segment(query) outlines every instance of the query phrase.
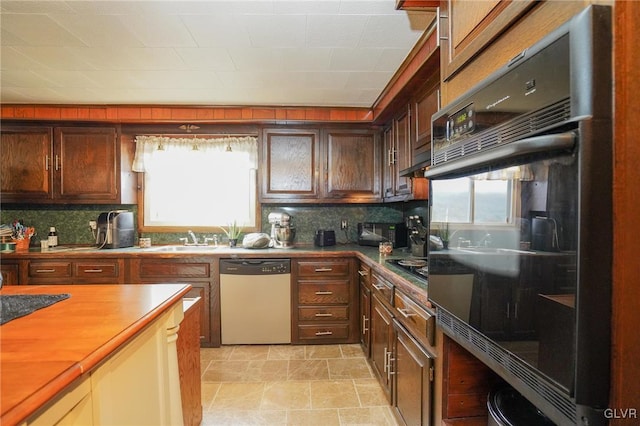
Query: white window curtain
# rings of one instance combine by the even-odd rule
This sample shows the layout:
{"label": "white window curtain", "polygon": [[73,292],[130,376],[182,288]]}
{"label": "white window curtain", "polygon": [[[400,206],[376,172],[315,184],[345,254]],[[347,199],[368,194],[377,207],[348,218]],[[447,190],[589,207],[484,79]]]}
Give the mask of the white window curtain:
{"label": "white window curtain", "polygon": [[256,225],[256,195],[257,139],[253,137],[223,137],[209,138],[201,137],[185,138],[150,136],[137,136],[133,170],[139,172],[144,172],[144,216],[145,226],[181,226],[202,227],[225,226],[234,221],[243,226],[251,227]]}

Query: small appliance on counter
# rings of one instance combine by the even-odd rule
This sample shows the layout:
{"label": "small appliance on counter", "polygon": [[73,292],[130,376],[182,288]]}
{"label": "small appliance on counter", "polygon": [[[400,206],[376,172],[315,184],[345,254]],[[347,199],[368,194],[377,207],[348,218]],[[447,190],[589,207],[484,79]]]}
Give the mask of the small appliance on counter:
{"label": "small appliance on counter", "polygon": [[358,231],[358,244],[366,246],[378,246],[380,242],[391,242],[394,248],[407,247],[407,228],[405,223],[358,223],[357,227]]}
{"label": "small appliance on counter", "polygon": [[97,222],[97,227],[96,244],[99,249],[106,248],[110,249],[130,247],[134,246],[135,235],[134,218],[132,212],[124,210],[118,210],[100,213]]}
{"label": "small appliance on counter", "polygon": [[336,245],[336,239],[334,230],[317,230],[315,235],[314,242],[315,246],[321,247],[332,246]]}
{"label": "small appliance on counter", "polygon": [[282,212],[273,212],[268,214],[268,220],[271,225],[271,235],[270,235],[274,248],[281,248],[288,249],[294,247],[293,242],[295,238],[295,229],[291,222],[292,218],[289,214]]}
{"label": "small appliance on counter", "polygon": [[408,221],[409,245],[413,256],[422,257],[426,257],[428,252],[429,245],[427,243],[429,231],[427,227],[423,225],[423,219],[419,216],[413,215],[408,217],[407,223]]}

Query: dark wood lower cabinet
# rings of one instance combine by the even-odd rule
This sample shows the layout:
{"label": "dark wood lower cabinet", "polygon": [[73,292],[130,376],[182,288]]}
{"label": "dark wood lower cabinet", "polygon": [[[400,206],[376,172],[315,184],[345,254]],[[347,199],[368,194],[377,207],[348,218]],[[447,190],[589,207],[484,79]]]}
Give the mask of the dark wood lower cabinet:
{"label": "dark wood lower cabinet", "polygon": [[393,318],[391,313],[378,298],[375,294],[372,298],[371,315],[371,365],[382,386],[384,392],[388,400],[392,402],[392,386],[391,375],[389,369],[389,361],[392,355],[393,335]]}
{"label": "dark wood lower cabinet", "polygon": [[[378,288],[384,289],[378,278],[369,297],[366,286],[361,286],[361,303],[370,301],[370,307],[360,305],[360,309],[370,312],[369,323],[371,340],[369,362],[387,398],[394,409],[396,418],[400,424],[426,426],[434,424],[433,408],[434,356],[427,348],[428,344],[420,341],[411,331],[415,327],[412,322],[405,324],[401,322],[413,318],[414,314],[409,312],[405,305],[394,307],[391,302],[393,299],[384,295]],[[398,308],[404,310],[406,317],[402,315]],[[391,292],[398,292],[400,290],[391,288]]]}
{"label": "dark wood lower cabinet", "polygon": [[434,358],[413,338],[409,334],[400,323],[395,320],[393,322],[395,339],[393,359],[394,367],[391,373],[394,379],[395,397],[393,403],[397,416],[403,420],[406,425],[420,425],[424,426],[432,424],[432,394],[434,374]]}
{"label": "dark wood lower cabinet", "polygon": [[200,376],[201,372],[200,357],[200,334],[201,311],[203,303],[203,298],[197,298],[184,301],[184,317],[179,329],[177,342],[178,364],[182,404],[183,422],[184,426],[197,426],[202,422],[203,412],[201,393],[201,380]]}

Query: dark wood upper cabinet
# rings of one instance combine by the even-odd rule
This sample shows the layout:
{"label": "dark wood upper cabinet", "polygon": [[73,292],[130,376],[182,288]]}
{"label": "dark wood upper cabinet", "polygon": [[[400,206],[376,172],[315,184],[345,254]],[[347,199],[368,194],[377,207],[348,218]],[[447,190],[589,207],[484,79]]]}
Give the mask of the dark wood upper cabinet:
{"label": "dark wood upper cabinet", "polygon": [[325,167],[325,198],[348,198],[353,201],[355,200],[375,202],[381,199],[379,172],[380,168],[380,146],[379,135],[373,131],[363,130],[325,130],[323,134]]}
{"label": "dark wood upper cabinet", "polygon": [[509,28],[512,24],[538,3],[532,0],[515,1],[507,0],[498,0],[475,2],[456,2],[451,0],[441,1],[440,20],[442,81],[446,81],[464,67],[493,41]]}
{"label": "dark wood upper cabinet", "polygon": [[2,151],[0,158],[0,184],[3,202],[27,200],[48,200],[52,198],[53,158],[53,129],[49,127],[3,126],[1,135]]}
{"label": "dark wood upper cabinet", "polygon": [[[52,127],[23,125],[6,127],[2,129],[1,186],[3,202],[98,204],[112,204],[133,202],[132,190],[128,192],[129,198],[123,198],[121,188],[121,149],[115,127]],[[126,161],[130,161],[131,155],[126,155]]]}
{"label": "dark wood upper cabinet", "polygon": [[366,129],[335,129],[324,128],[322,129],[264,129],[262,135],[262,144],[261,201],[273,203],[282,202],[326,202],[330,203],[353,202],[381,202],[380,177],[380,139],[377,131]]}
{"label": "dark wood upper cabinet", "polygon": [[263,134],[262,167],[263,165],[261,200],[265,201],[295,199],[317,199],[319,192],[318,175],[320,151],[319,146],[319,130],[287,129],[264,129]]}
{"label": "dark wood upper cabinet", "polygon": [[440,109],[440,86],[439,73],[435,72],[429,79],[417,97],[413,100],[412,105],[414,112],[415,119],[413,123],[414,127],[412,151],[412,165],[416,165],[430,160],[431,140],[431,117]]}
{"label": "dark wood upper cabinet", "polygon": [[118,201],[118,195],[117,174],[119,173],[118,154],[119,149],[115,128],[91,128],[65,127],[55,129],[55,142],[56,148],[54,158],[54,187],[57,193],[55,196],[65,200],[100,201]]}

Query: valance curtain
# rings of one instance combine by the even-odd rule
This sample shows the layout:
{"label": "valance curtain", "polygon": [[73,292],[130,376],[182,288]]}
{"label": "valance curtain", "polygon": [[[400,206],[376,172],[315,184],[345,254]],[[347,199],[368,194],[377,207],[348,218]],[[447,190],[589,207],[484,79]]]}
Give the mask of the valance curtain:
{"label": "valance curtain", "polygon": [[145,172],[156,163],[164,158],[173,158],[173,162],[186,161],[192,162],[206,159],[209,153],[219,153],[226,152],[227,147],[231,147],[231,152],[241,152],[246,153],[251,168],[257,168],[257,139],[251,136],[241,137],[217,137],[207,138],[203,137],[183,138],[155,136],[136,136],[136,149],[133,164],[133,171],[140,172]]}
{"label": "valance curtain", "polygon": [[243,226],[253,227],[256,223],[257,138],[249,136],[245,137],[183,137],[137,136],[133,170],[144,173],[144,226],[190,226],[208,227],[226,225],[234,221]]}

